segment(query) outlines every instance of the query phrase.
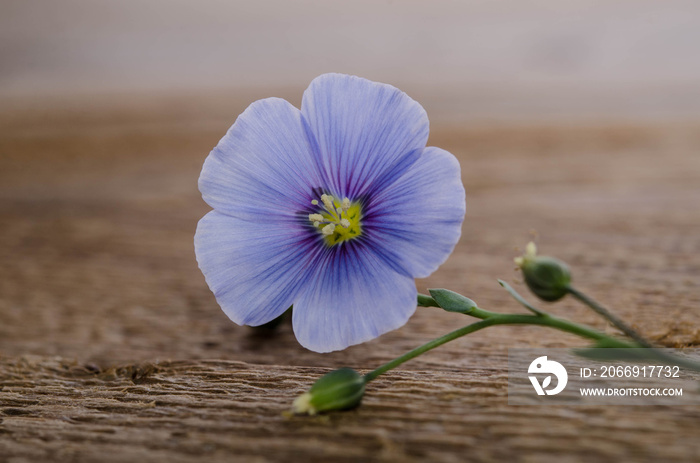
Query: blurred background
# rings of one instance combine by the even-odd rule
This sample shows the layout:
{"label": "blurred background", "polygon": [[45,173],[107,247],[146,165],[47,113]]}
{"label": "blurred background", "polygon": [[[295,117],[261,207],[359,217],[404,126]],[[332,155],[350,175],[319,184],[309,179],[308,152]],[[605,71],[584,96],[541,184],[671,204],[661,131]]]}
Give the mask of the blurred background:
{"label": "blurred background", "polygon": [[113,94],[129,96],[216,92],[222,99],[234,92],[292,88],[295,95],[317,75],[330,71],[354,74],[394,84],[424,104],[434,119],[518,120],[603,118],[696,117],[700,112],[700,7],[696,1],[612,0],[535,0],[531,1],[417,0],[290,1],[164,0],[28,0],[2,0],[0,20],[0,98],[80,97]]}

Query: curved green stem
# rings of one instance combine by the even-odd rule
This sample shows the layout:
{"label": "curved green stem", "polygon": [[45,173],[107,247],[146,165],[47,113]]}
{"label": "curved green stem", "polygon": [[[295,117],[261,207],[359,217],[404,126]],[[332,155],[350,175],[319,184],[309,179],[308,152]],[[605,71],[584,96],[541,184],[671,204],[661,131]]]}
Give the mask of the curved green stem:
{"label": "curved green stem", "polygon": [[[532,306],[506,284],[500,283],[522,304],[535,314],[506,314],[494,312],[471,306],[464,313],[479,319],[480,321],[463,327],[433,340],[408,352],[364,375],[365,382],[369,382],[386,372],[426,352],[453,340],[491,326],[502,325],[529,325],[546,326],[596,341],[600,344],[604,344],[606,348],[642,348],[645,354],[639,354],[644,357],[682,366],[700,372],[700,363],[671,355],[657,349],[649,348],[650,344],[620,320],[594,301],[575,289],[569,288],[570,293],[588,305],[593,306],[596,311],[610,320],[620,324],[637,336],[633,336],[623,329],[635,342],[633,343],[621,340],[589,327],[557,317],[537,309]],[[441,307],[432,296],[418,294],[418,305],[424,307]],[[464,304],[474,304],[471,300],[464,298]],[[452,311],[459,311],[452,307],[447,307]]]}
{"label": "curved green stem", "polygon": [[369,382],[380,375],[426,352],[450,341],[493,325],[494,324],[484,320],[461,328],[433,340],[400,356],[395,359],[364,375],[365,382]]}
{"label": "curved green stem", "polygon": [[570,294],[581,302],[583,303],[607,320],[613,325],[643,347],[651,348],[653,346],[647,340],[642,337],[639,333],[594,300],[572,286],[568,286],[567,289]]}
{"label": "curved green stem", "polygon": [[547,326],[597,341],[604,340],[608,342],[610,347],[629,348],[638,346],[613,338],[601,332],[570,321],[549,315],[502,314],[475,308],[468,314],[482,320],[466,326],[435,339],[383,365],[364,376],[366,383],[384,373],[428,351],[455,339],[491,326],[500,325],[521,325],[525,324]]}
{"label": "curved green stem", "polygon": [[524,299],[520,294],[507,283],[504,281],[499,279],[498,282],[513,298],[527,309],[534,313],[538,315],[543,315],[541,316],[547,315],[547,313],[535,307]]}
{"label": "curved green stem", "polygon": [[582,292],[571,286],[566,288],[571,295],[589,307],[608,321],[632,339],[638,344],[646,349],[647,357],[653,358],[671,364],[675,364],[689,368],[700,372],[700,366],[695,362],[674,356],[656,348],[635,330],[613,314],[600,304]]}

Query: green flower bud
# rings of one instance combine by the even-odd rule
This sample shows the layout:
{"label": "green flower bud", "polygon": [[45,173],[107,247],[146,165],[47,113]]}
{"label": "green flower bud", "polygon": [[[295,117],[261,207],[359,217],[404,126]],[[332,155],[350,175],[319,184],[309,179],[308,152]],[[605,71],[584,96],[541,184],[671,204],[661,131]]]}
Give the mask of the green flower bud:
{"label": "green flower bud", "polygon": [[571,275],[567,265],[563,262],[555,258],[544,256],[537,256],[535,243],[530,242],[527,247],[525,255],[514,260],[522,271],[526,283],[530,290],[538,297],[543,300],[552,302],[563,298],[569,291],[569,285],[571,281]]}
{"label": "green flower bud", "polygon": [[324,375],[313,384],[309,391],[297,397],[293,403],[292,411],[297,414],[306,414],[313,415],[320,412],[335,410],[343,410],[353,408],[359,405],[364,394],[366,381],[362,375],[349,368],[342,368]]}
{"label": "green flower bud", "polygon": [[443,310],[450,312],[454,312],[468,314],[478,307],[475,302],[468,298],[462,295],[452,291],[444,289],[428,289],[432,297]]}

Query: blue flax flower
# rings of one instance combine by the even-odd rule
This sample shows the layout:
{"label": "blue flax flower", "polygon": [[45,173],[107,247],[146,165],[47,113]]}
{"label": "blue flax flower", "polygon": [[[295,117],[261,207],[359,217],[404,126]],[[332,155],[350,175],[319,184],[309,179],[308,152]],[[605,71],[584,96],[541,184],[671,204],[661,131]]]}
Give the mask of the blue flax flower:
{"label": "blue flax flower", "polygon": [[364,342],[403,325],[415,310],[417,293],[414,278],[428,276],[444,262],[459,239],[465,206],[459,163],[451,153],[426,145],[430,126],[424,109],[407,95],[392,86],[342,74],[326,74],[314,79],[304,94],[300,111],[282,98],[268,98],[252,103],[240,116],[205,161],[198,184],[204,200],[214,209],[200,220],[195,237],[196,258],[208,284],[225,313],[237,324],[256,326],[273,320],[293,305],[293,328],[298,341],[309,350],[326,353]]}

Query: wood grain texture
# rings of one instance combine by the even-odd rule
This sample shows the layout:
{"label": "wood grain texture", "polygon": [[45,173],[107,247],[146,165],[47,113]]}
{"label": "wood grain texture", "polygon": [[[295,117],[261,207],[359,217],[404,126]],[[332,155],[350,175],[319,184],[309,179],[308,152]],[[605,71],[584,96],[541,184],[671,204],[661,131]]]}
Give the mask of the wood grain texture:
{"label": "wood grain texture", "polygon": [[[195,187],[202,160],[244,106],[207,100],[202,105],[157,101],[55,110],[6,108],[0,121],[0,461],[211,461],[591,461],[696,461],[700,451],[700,408],[654,407],[532,407],[507,405],[507,347],[562,347],[582,345],[577,337],[533,327],[496,327],[453,342],[415,360],[373,382],[359,410],[314,417],[285,416],[293,398],[329,369],[346,365],[364,372],[468,321],[459,315],[421,308],[405,327],[371,342],[331,354],[316,354],[299,347],[288,325],[270,337],[231,323],[217,306],[195,263],[192,239],[197,220],[207,211]],[[494,281],[499,277],[518,284],[511,260],[537,230],[542,252],[560,257],[573,267],[575,282],[662,346],[700,345],[700,155],[700,132],[695,124],[678,125],[522,126],[433,127],[430,144],[451,150],[460,160],[468,200],[462,239],[448,262],[429,278],[418,282],[419,290],[443,286],[465,294],[490,310],[521,310]],[[554,313],[605,329],[611,329],[572,300],[547,307]]]}

